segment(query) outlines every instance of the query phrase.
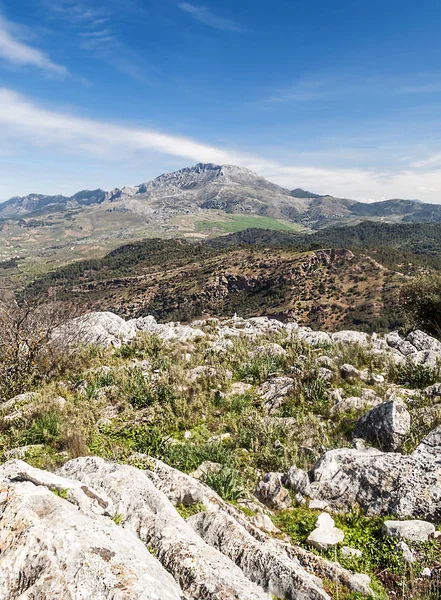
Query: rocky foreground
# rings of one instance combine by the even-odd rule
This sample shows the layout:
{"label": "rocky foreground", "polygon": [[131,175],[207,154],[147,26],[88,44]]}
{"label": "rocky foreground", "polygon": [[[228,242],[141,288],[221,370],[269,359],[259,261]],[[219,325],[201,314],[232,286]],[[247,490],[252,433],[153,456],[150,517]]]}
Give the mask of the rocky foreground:
{"label": "rocky foreground", "polygon": [[[441,499],[441,343],[418,330],[403,338],[395,333],[381,337],[350,331],[327,334],[264,318],[197,321],[190,325],[158,324],[152,316],[125,322],[113,313],[93,313],[67,323],[55,332],[51,343],[60,349],[73,345],[94,348],[95,363],[73,378],[54,382],[0,403],[0,442],[4,460],[0,468],[0,600],[69,598],[160,599],[308,599],[394,597],[396,584],[408,598],[435,598],[439,592]],[[412,571],[412,590],[405,582]],[[380,579],[387,570],[389,581]]]}

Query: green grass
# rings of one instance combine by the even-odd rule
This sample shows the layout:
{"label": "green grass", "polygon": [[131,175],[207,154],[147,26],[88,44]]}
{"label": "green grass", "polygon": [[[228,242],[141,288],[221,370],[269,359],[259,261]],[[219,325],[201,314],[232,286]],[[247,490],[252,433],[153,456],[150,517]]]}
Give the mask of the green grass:
{"label": "green grass", "polygon": [[222,220],[210,220],[206,219],[195,222],[195,228],[197,232],[204,232],[211,229],[219,229],[227,233],[235,233],[249,228],[266,229],[282,231],[284,230],[291,231],[306,231],[302,225],[269,217],[265,217],[246,215],[228,215]]}

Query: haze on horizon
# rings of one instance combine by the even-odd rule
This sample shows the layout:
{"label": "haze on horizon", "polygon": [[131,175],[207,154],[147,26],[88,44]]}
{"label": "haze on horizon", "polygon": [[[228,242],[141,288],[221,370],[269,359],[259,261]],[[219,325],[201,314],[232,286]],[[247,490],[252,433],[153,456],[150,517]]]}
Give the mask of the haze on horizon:
{"label": "haze on horizon", "polygon": [[308,3],[290,0],[225,0],[221,3],[210,0],[184,2],[177,0],[5,0],[0,3],[0,201],[30,192],[70,195],[82,189],[123,187],[147,181],[162,173],[203,162],[244,166],[283,186],[366,201],[402,197],[441,204],[441,50],[437,39],[441,4],[432,0],[372,2],[312,0]]}

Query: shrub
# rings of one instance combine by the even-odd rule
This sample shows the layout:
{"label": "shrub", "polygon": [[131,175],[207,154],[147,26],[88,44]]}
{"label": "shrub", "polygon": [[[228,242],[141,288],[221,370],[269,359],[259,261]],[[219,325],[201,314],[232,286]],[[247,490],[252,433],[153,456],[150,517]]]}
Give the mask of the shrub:
{"label": "shrub", "polygon": [[439,368],[435,369],[425,365],[415,364],[409,361],[404,363],[392,366],[389,375],[390,377],[395,383],[416,389],[423,389],[439,381]]}
{"label": "shrub", "polygon": [[400,303],[406,315],[408,321],[408,325],[412,328],[419,328],[434,336],[441,337],[441,276],[432,274],[429,276],[420,276],[413,279],[401,287],[399,298]]}
{"label": "shrub", "polygon": [[224,465],[220,471],[209,471],[203,476],[202,481],[218,493],[225,501],[236,501],[243,497],[244,493],[243,483],[239,472],[235,469]]}
{"label": "shrub", "polygon": [[21,445],[48,444],[54,444],[60,441],[62,430],[62,421],[60,415],[55,412],[47,412],[34,420],[30,428],[23,432],[20,441]]}
{"label": "shrub", "polygon": [[61,347],[52,343],[52,335],[55,329],[74,316],[74,311],[71,305],[63,304],[47,304],[36,298],[29,302],[23,299],[20,305],[15,302],[0,303],[0,399],[7,399],[28,390],[40,382],[49,378],[71,367],[71,361],[74,354],[73,349],[69,350],[69,340],[65,341]]}

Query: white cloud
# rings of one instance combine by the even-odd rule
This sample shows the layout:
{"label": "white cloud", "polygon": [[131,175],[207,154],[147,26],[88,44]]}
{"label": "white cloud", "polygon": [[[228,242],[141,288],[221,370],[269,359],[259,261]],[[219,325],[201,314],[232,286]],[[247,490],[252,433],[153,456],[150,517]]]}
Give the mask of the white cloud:
{"label": "white cloud", "polygon": [[[422,200],[441,202],[441,168],[420,168],[414,165],[397,171],[354,168],[329,168],[309,166],[296,166],[233,149],[223,148],[203,143],[191,138],[174,135],[148,129],[104,122],[42,107],[14,91],[0,88],[0,147],[8,148],[8,144],[13,144],[15,154],[21,145],[26,152],[31,152],[32,146],[56,151],[58,157],[60,151],[67,155],[73,154],[98,158],[106,161],[130,164],[132,156],[147,156],[154,152],[162,156],[165,163],[170,156],[182,159],[188,163],[209,162],[221,164],[230,163],[249,168],[273,181],[291,189],[301,187],[320,193],[326,193],[364,200],[377,200],[395,197],[414,198],[420,196]],[[105,180],[96,185],[106,186]],[[121,181],[121,186],[128,182]]]}
{"label": "white cloud", "polygon": [[36,67],[50,73],[58,75],[65,75],[68,73],[67,69],[63,66],[53,62],[45,53],[38,49],[30,46],[19,40],[13,34],[14,26],[0,16],[0,58],[12,65]]}
{"label": "white cloud", "polygon": [[242,32],[243,28],[233,21],[229,19],[221,17],[212,13],[209,9],[203,6],[193,4],[186,2],[179,2],[178,7],[183,11],[189,14],[196,19],[208,26],[221,30],[235,32]]}

